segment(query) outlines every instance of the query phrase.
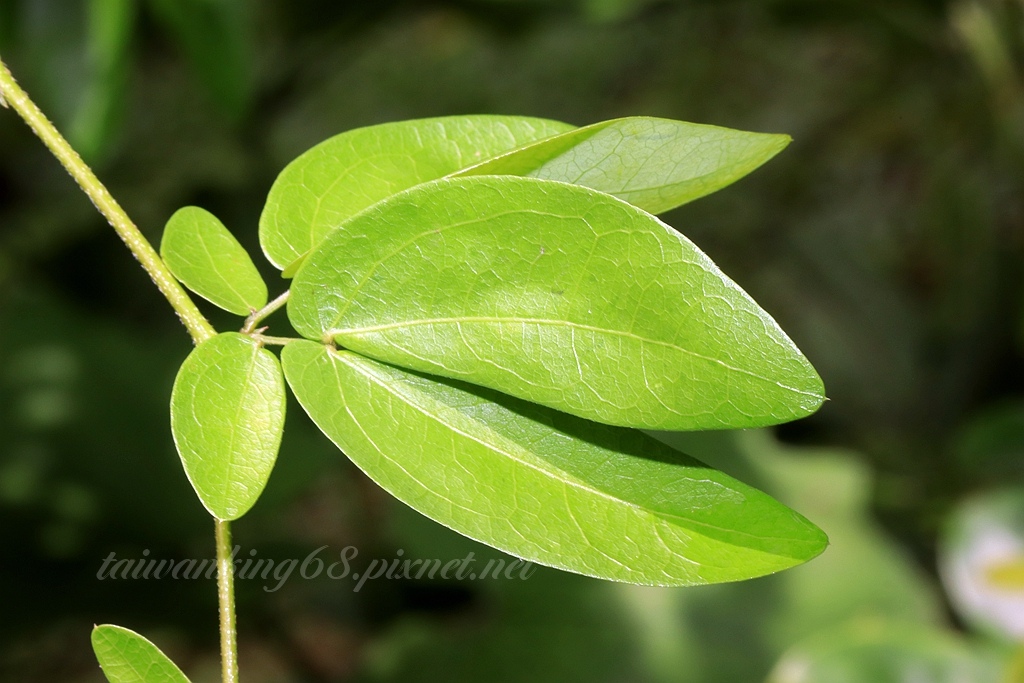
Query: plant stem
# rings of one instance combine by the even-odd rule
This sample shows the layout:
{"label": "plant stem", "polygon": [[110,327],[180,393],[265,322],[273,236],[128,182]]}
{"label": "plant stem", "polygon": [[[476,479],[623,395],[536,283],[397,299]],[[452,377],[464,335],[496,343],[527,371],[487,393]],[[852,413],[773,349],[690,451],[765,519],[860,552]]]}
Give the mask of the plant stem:
{"label": "plant stem", "polygon": [[252,332],[249,336],[258,342],[265,345],[283,346],[298,340],[298,338],[269,336],[256,332]]}
{"label": "plant stem", "polygon": [[197,344],[215,335],[215,331],[175,279],[158,254],[88,166],[17,83],[4,63],[0,59],[0,98],[18,113],[70,174],[100,212],[105,217],[134,255],[173,308]]}
{"label": "plant stem", "polygon": [[[12,108],[18,113],[75,180],[99,211],[108,221],[148,274],[175,311],[196,344],[214,336],[216,332],[172,274],[156,251],[89,167],[17,83],[4,63],[0,59],[0,105]],[[218,596],[220,619],[223,683],[238,683],[237,649],[234,609],[233,563],[229,522],[216,520],[216,540],[218,567]]]}
{"label": "plant stem", "polygon": [[233,551],[231,539],[230,522],[221,520],[215,520],[216,550],[218,573],[218,593],[221,648],[222,678],[223,683],[238,683],[237,645],[237,636],[235,622]]}
{"label": "plant stem", "polygon": [[259,323],[285,305],[289,299],[290,293],[290,288],[274,299],[261,309],[252,313],[246,320],[241,332],[244,334],[251,334],[256,328]]}

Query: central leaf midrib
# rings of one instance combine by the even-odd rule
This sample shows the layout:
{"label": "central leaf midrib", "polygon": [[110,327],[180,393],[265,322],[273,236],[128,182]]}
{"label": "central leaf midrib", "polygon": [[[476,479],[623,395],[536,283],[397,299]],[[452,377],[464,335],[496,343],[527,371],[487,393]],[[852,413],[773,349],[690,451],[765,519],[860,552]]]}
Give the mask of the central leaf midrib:
{"label": "central leaf midrib", "polygon": [[[735,533],[756,538],[762,537],[736,530],[690,519],[681,514],[657,510],[622,498],[592,486],[576,478],[544,461],[545,466],[515,453],[515,451],[529,452],[514,441],[477,422],[500,442],[510,444],[511,448],[504,448],[458,428],[442,416],[428,409],[410,396],[410,390],[398,387],[360,364],[353,362],[337,352],[329,351],[333,359],[346,364],[355,371],[425,416],[442,424],[448,428],[496,453],[538,472],[552,480],[604,498],[616,504],[632,508],[671,525],[678,525],[722,544],[744,547],[739,544],[711,538],[687,525],[691,524],[728,533]],[[416,391],[428,405],[441,409],[437,412],[452,412],[469,421],[473,418],[449,407],[426,394]],[[670,517],[679,521],[674,523],[665,517]]]}
{"label": "central leaf midrib", "polygon": [[349,338],[412,327],[434,325],[459,325],[465,323],[500,324],[530,324],[555,326],[628,338],[636,341],[665,347],[706,362],[718,365],[730,371],[745,375],[795,393],[817,398],[816,393],[792,387],[754,372],[733,366],[720,359],[704,355],[697,352],[666,341],[648,338],[629,331],[610,329],[564,320],[510,316],[506,317],[490,316],[459,316],[461,317],[436,318],[402,321],[372,326],[349,328],[336,328],[327,330],[324,335],[343,343]]}
{"label": "central leaf midrib", "polygon": [[[672,513],[653,510],[653,514],[662,518],[680,519],[680,522],[670,522],[701,533],[697,530],[691,529],[690,525],[724,532],[762,541],[780,541],[805,545],[814,545],[814,540],[802,540],[798,538],[779,536],[756,535],[750,532],[729,528],[721,527],[710,523],[692,519],[688,517],[682,517]],[[799,556],[788,553],[773,552],[749,545],[744,547],[775,556],[790,557],[797,560]],[[719,542],[735,545],[739,544],[719,540]]]}
{"label": "central leaf midrib", "polygon": [[[214,273],[231,292],[235,294],[241,304],[246,307],[250,306],[248,297],[244,295],[236,289],[232,280],[226,277],[219,266],[219,262],[215,259],[206,241],[206,236],[200,229],[197,236],[200,244],[209,264],[209,270]],[[238,265],[233,263],[231,265]]]}
{"label": "central leaf midrib", "polygon": [[[234,423],[235,427],[231,430],[228,453],[232,456],[226,459],[226,469],[229,495],[235,504],[233,510],[228,512],[233,515],[240,506],[238,499],[237,486],[238,482],[233,475],[237,468],[237,461],[234,447],[238,431],[238,426],[241,422],[241,418],[247,403],[248,391],[252,384],[252,379],[255,373],[260,348],[254,344],[252,352],[249,356],[243,384],[243,389],[240,393],[239,401],[236,411]],[[247,493],[249,488],[245,486]]]}

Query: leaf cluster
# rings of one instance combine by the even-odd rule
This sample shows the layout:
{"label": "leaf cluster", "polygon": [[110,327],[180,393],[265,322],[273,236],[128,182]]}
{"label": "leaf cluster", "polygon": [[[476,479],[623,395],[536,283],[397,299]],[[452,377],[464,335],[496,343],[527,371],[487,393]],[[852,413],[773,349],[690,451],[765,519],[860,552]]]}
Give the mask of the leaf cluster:
{"label": "leaf cluster", "polygon": [[[740,580],[785,569],[818,555],[828,542],[818,528],[768,495],[657,442],[637,428],[681,430],[742,428],[775,424],[809,415],[825,400],[820,377],[775,321],[696,246],[654,215],[716,191],[754,170],[785,147],[789,138],[644,117],[613,120],[582,128],[526,117],[472,116],[408,121],[358,129],[327,140],[286,166],[271,190],[258,227],[264,254],[292,286],[268,305],[268,289],[248,255],[221,222],[204,210],[187,206],[170,218],[160,252],[177,279],[210,302],[247,318],[240,332],[223,332],[197,346],[181,367],[171,397],[171,428],[186,472],[201,501],[218,520],[237,520],[257,502],[273,468],[283,431],[286,383],[319,429],[380,486],[421,513],[468,536],[525,559],[600,578],[652,585],[690,585]],[[261,324],[284,303],[298,338],[267,337]],[[136,636],[118,632],[122,651]],[[280,363],[266,345],[284,345]]]}
{"label": "leaf cluster", "polygon": [[[807,560],[823,548],[824,538],[812,524],[743,484],[670,451],[630,428],[689,430],[762,426],[798,418],[815,410],[824,398],[819,377],[773,319],[691,242],[653,216],[736,181],[783,149],[789,138],[651,118],[618,119],[581,128],[525,117],[469,116],[383,124],[344,133],[316,146],[285,168],[272,189],[260,222],[260,241],[269,260],[293,280],[287,305],[291,323],[304,340],[284,340],[283,375],[313,422],[373,479],[419,511],[467,535],[525,558],[599,577],[653,584],[706,583],[761,575]],[[255,503],[271,472],[283,428],[284,382],[279,364],[253,327],[266,315],[267,289],[242,247],[213,215],[188,206],[170,219],[160,250],[182,283],[217,305],[250,318],[242,333],[224,333],[200,345],[183,364],[172,394],[172,430],[187,473],[204,505],[220,520],[238,519]]]}

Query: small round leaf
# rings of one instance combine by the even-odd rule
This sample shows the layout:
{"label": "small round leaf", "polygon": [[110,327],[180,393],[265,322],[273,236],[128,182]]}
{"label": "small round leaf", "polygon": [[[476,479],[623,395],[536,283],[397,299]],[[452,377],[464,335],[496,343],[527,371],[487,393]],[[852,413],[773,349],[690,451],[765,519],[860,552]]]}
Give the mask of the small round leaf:
{"label": "small round leaf", "polygon": [[236,333],[222,333],[197,346],[181,366],[173,387],[171,401],[171,429],[186,473],[202,503],[217,519],[230,520],[240,517],[251,508],[263,490],[275,462],[282,434],[285,412],[285,390],[280,364],[275,356],[249,337]]}
{"label": "small round leaf", "polygon": [[184,207],[176,212],[167,223],[161,242],[161,255],[175,277],[191,290],[218,306],[235,314],[246,316],[265,305],[268,299],[267,287],[247,252],[221,222],[209,212],[197,207]]}

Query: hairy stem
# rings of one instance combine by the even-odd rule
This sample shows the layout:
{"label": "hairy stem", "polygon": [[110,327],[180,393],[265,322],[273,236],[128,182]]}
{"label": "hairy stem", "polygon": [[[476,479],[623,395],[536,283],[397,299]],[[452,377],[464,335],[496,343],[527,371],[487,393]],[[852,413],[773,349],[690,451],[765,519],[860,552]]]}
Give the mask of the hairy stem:
{"label": "hairy stem", "polygon": [[[196,344],[214,336],[216,332],[174,277],[156,251],[89,167],[17,83],[4,63],[0,59],[0,105],[12,108],[18,113],[75,180],[99,211],[108,221],[148,274],[175,311]],[[229,522],[216,520],[216,539],[218,570],[218,596],[220,616],[221,646],[224,683],[238,683],[237,649],[234,610],[233,563]]]}
{"label": "hairy stem", "polygon": [[0,101],[4,101],[20,115],[74,179],[99,211],[108,221],[149,275],[175,311],[197,344],[215,335],[215,331],[171,273],[158,254],[89,167],[17,83],[4,63],[0,60]]}
{"label": "hairy stem", "polygon": [[231,539],[230,522],[221,520],[215,520],[216,550],[218,573],[218,594],[221,649],[222,677],[223,683],[238,683],[237,645],[237,636],[235,622],[233,552]]}

